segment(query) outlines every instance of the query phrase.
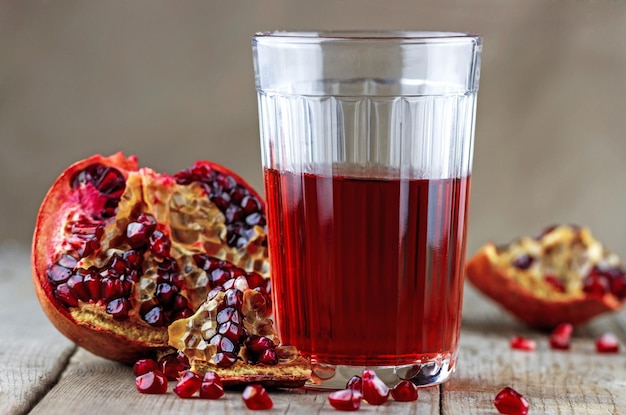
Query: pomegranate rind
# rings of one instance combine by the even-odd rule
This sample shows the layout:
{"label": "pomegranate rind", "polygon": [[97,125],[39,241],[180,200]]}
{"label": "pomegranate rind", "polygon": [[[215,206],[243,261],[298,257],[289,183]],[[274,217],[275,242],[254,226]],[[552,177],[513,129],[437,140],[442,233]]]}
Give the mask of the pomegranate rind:
{"label": "pomegranate rind", "polygon": [[565,323],[576,325],[584,324],[600,314],[620,310],[623,304],[609,292],[601,297],[585,295],[582,291],[578,295],[564,296],[539,297],[511,277],[510,272],[506,267],[498,266],[496,259],[498,255],[497,248],[494,243],[487,243],[466,263],[466,275],[468,279],[477,289],[500,305],[522,322],[532,328],[543,330],[551,330],[560,324]]}

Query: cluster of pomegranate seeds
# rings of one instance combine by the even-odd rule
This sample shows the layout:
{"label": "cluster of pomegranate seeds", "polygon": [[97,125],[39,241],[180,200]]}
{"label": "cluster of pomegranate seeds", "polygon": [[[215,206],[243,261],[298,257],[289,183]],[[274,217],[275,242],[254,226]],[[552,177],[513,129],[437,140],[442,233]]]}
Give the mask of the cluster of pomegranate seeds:
{"label": "cluster of pomegranate seeds", "polygon": [[549,337],[549,341],[551,349],[564,350],[568,350],[571,345],[571,339],[573,331],[573,325],[568,323],[562,323],[555,328],[551,333]]}
{"label": "cluster of pomegranate seeds", "polygon": [[527,338],[520,336],[515,336],[511,339],[510,346],[513,349],[527,351],[532,351],[536,350],[536,341],[532,339]]}
{"label": "cluster of pomegranate seeds", "polygon": [[244,277],[248,288],[255,290],[262,294],[268,307],[268,312],[271,312],[271,283],[269,278],[265,278],[255,271],[248,272],[227,261],[214,257],[203,254],[197,254],[192,257],[196,265],[205,272],[209,280],[209,286],[211,290],[209,294],[209,299],[214,298],[217,293],[221,291],[229,295],[234,295],[238,298],[227,300],[231,305],[240,307],[242,303],[243,280],[239,279],[239,295],[227,292],[235,286],[238,277]]}
{"label": "cluster of pomegranate seeds", "polygon": [[328,397],[328,401],[335,409],[343,411],[355,411],[359,409],[361,404],[362,396],[361,392],[355,389],[347,388],[349,389],[340,390],[330,393]]}
{"label": "cluster of pomegranate seeds", "polygon": [[613,333],[608,332],[604,333],[597,338],[595,344],[597,353],[619,353],[619,341]]}
{"label": "cluster of pomegranate seeds", "polygon": [[249,335],[245,342],[248,362],[254,364],[260,363],[268,365],[275,365],[278,363],[278,359],[276,351],[276,347],[272,340],[264,336],[254,335]]}
{"label": "cluster of pomegranate seeds", "polygon": [[190,168],[180,172],[174,176],[178,184],[184,185],[196,182],[202,185],[209,198],[220,210],[226,218],[227,230],[227,244],[232,247],[241,247],[246,245],[251,237],[253,226],[259,226],[263,227],[267,224],[262,202],[255,197],[247,188],[239,184],[234,177],[220,172],[205,164],[196,164]]}
{"label": "cluster of pomegranate seeds", "polygon": [[626,273],[621,267],[607,267],[603,268],[597,265],[595,265],[583,281],[583,291],[594,296],[601,297],[607,293],[611,293],[621,301],[622,300],[626,299]]}
{"label": "cluster of pomegranate seeds", "polygon": [[523,396],[513,389],[509,387],[506,387],[499,391],[494,400],[494,405],[499,412],[499,413],[509,415],[526,415],[529,410],[529,403]]}
{"label": "cluster of pomegranate seeds", "polygon": [[242,398],[244,403],[248,409],[253,410],[267,410],[273,408],[273,402],[265,389],[262,385],[254,384],[252,385],[248,385],[244,390],[242,394]]}
{"label": "cluster of pomegranate seeds", "polygon": [[370,405],[382,405],[386,403],[390,395],[395,401],[402,402],[408,402],[418,400],[418,389],[415,384],[407,380],[403,380],[399,382],[391,389],[378,377],[374,371],[369,369],[363,371],[360,377],[356,375],[350,378],[346,385],[346,389],[333,392],[328,397],[329,403],[336,409],[346,411],[354,411],[359,409],[362,398]]}

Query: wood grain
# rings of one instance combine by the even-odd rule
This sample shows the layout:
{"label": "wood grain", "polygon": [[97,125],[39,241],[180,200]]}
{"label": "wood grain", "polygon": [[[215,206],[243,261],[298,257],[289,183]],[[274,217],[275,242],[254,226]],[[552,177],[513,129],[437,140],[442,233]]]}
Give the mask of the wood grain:
{"label": "wood grain", "polygon": [[[380,407],[362,404],[360,413],[398,414],[496,414],[492,399],[503,386],[511,386],[527,397],[531,406],[531,413],[554,414],[626,414],[626,314],[622,312],[604,316],[576,330],[572,349],[568,351],[554,351],[549,348],[546,333],[530,331],[468,285],[466,289],[458,370],[453,379],[444,385],[420,389],[419,401],[412,403],[399,403],[391,401]],[[176,414],[231,414],[246,413],[239,391],[230,391],[218,401],[179,398],[172,392],[173,382],[167,395],[143,395],[136,392],[132,372],[129,367],[103,359],[75,346],[57,333],[41,311],[32,289],[27,255],[21,251],[0,247],[0,395],[0,414],[42,414],[51,415],[131,413]],[[327,401],[327,392],[299,389],[271,391],[275,406],[269,413],[294,414],[337,414]],[[618,355],[603,355],[595,353],[594,340],[596,336],[605,331],[612,331],[620,337],[622,350]],[[509,339],[518,333],[537,340],[538,349],[535,353],[510,350]]]}

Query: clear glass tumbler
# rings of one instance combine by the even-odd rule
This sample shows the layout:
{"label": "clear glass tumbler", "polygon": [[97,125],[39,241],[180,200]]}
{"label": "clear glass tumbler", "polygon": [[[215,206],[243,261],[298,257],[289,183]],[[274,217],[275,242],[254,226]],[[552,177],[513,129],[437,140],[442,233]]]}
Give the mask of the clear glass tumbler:
{"label": "clear glass tumbler", "polygon": [[388,385],[407,378],[421,387],[446,381],[453,372],[457,360],[463,291],[465,250],[475,118],[482,41],[479,36],[463,33],[423,32],[332,32],[260,32],[253,37],[254,66],[259,109],[261,144],[267,206],[268,235],[275,318],[282,342],[296,346],[313,364],[313,387],[344,388],[348,378],[366,368],[374,369]]}

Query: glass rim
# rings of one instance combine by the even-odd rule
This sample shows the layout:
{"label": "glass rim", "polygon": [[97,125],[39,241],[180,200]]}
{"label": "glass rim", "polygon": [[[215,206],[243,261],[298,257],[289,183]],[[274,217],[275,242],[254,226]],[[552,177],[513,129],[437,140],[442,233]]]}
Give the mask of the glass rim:
{"label": "glass rim", "polygon": [[388,30],[368,30],[330,30],[308,31],[263,31],[257,32],[253,35],[253,39],[258,40],[266,40],[271,42],[304,43],[355,41],[388,42],[417,43],[424,44],[429,43],[468,42],[466,41],[482,43],[482,37],[475,33],[467,32],[445,31]]}

